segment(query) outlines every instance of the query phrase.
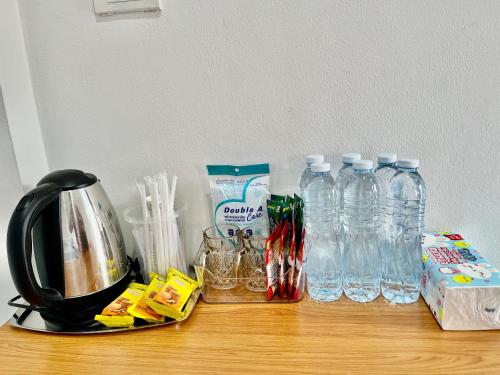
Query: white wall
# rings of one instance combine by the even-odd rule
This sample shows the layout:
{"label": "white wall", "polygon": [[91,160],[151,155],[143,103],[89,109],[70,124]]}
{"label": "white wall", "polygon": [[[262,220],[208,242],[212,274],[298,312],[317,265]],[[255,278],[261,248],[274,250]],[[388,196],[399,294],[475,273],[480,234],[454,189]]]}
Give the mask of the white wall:
{"label": "white wall", "polygon": [[0,322],[4,321],[10,317],[13,309],[7,307],[7,300],[13,297],[17,294],[10,276],[5,245],[8,222],[12,212],[24,190],[32,188],[40,177],[48,171],[48,167],[44,149],[28,64],[20,15],[17,1],[8,1],[0,2],[0,174],[0,266]]}
{"label": "white wall", "polygon": [[10,216],[22,194],[22,189],[13,150],[1,88],[0,86],[0,172],[2,177],[0,179],[0,278],[0,324],[9,318],[13,310],[7,307],[7,300],[17,295],[17,294],[10,276],[5,246],[7,229]]}
{"label": "white wall", "polygon": [[216,0],[164,1],[161,16],[95,20],[91,0],[20,0],[29,59],[50,169],[79,168],[97,173],[119,210],[135,201],[134,179],[164,169],[179,174],[179,200],[190,204],[188,244],[192,252],[200,239],[199,230],[209,224],[209,208],[206,198],[207,186],[204,167],[206,163],[248,163],[268,161],[272,164],[272,182],[276,192],[297,182],[305,153],[324,152],[338,167],[341,152],[360,151],[368,158],[380,151],[397,151],[400,155],[420,158],[429,193],[428,226],[461,232],[481,249],[496,265],[500,265],[500,182],[498,168],[500,161],[500,1],[329,1]]}
{"label": "white wall", "polygon": [[10,129],[9,144],[12,140],[15,152],[15,157],[21,183],[25,191],[29,190],[35,186],[40,177],[48,172],[48,167],[41,132],[28,63],[19,9],[17,1],[9,0],[0,2],[0,85],[2,89],[6,115]]}

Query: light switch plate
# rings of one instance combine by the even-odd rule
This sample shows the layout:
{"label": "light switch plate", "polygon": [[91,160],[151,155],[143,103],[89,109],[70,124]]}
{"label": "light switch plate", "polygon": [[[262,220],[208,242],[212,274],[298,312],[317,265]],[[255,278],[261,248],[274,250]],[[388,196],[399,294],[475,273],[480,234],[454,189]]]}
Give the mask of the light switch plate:
{"label": "light switch plate", "polygon": [[160,11],[161,9],[159,4],[159,0],[94,0],[94,6],[95,14],[99,16],[103,16],[115,14],[119,14],[135,12]]}

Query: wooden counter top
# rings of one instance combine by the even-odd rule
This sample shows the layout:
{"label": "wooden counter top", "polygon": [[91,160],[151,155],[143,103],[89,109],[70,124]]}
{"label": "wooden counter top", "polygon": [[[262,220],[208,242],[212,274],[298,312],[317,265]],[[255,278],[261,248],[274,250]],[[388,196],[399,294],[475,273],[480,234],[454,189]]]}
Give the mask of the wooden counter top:
{"label": "wooden counter top", "polygon": [[345,374],[500,374],[500,331],[453,332],[441,330],[422,300],[415,304],[406,306],[389,305],[382,297],[370,304],[359,304],[343,299],[334,303],[320,304],[307,300],[294,304],[212,305],[199,302],[190,319],[181,324],[123,333],[82,336],[54,335],[24,331],[4,325],[0,330],[0,374],[62,373],[83,374],[223,374],[253,373],[322,374],[328,373]]}

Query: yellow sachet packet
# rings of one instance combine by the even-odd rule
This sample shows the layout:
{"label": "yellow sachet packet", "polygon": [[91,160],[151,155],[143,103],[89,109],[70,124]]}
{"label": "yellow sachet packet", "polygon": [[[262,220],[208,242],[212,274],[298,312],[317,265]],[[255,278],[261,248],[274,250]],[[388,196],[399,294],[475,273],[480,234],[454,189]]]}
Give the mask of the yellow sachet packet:
{"label": "yellow sachet packet", "polygon": [[95,315],[95,320],[100,322],[108,327],[116,328],[121,327],[130,327],[134,325],[134,317],[129,315],[125,316],[115,316],[99,315]]}
{"label": "yellow sachet packet", "polygon": [[157,276],[158,276],[162,277],[163,276],[159,274],[153,271],[149,273],[149,279],[152,280]]}
{"label": "yellow sachet packet", "polygon": [[204,268],[205,267],[201,266],[194,265],[195,272],[197,280],[198,286],[201,288],[203,285],[203,278]]}
{"label": "yellow sachet packet", "polygon": [[188,316],[194,308],[197,302],[200,292],[195,290],[191,295],[188,301],[185,306],[183,311],[184,315],[184,317]]}
{"label": "yellow sachet packet", "polygon": [[126,316],[130,314],[126,310],[139,300],[142,296],[147,287],[146,285],[137,283],[131,283],[124,292],[111,303],[107,306],[106,306],[102,312],[102,315],[111,316]]}
{"label": "yellow sachet packet", "polygon": [[170,268],[166,284],[163,287],[153,298],[146,298],[146,304],[153,309],[156,313],[175,319],[180,319],[184,317],[184,308],[188,300],[192,293],[198,286],[197,282],[182,273],[174,268]]}
{"label": "yellow sachet packet", "polygon": [[152,298],[162,289],[166,282],[164,278],[158,275],[156,275],[148,286],[143,294],[139,300],[127,309],[128,313],[134,316],[145,320],[151,323],[160,323],[164,321],[164,317],[156,312],[150,307],[146,303],[146,299]]}
{"label": "yellow sachet packet", "polygon": [[174,268],[175,267],[170,267],[168,271],[167,278],[167,280],[173,277],[174,276],[178,276],[182,278],[188,283],[190,284],[194,291],[198,286],[198,282],[195,280],[194,280],[180,271]]}

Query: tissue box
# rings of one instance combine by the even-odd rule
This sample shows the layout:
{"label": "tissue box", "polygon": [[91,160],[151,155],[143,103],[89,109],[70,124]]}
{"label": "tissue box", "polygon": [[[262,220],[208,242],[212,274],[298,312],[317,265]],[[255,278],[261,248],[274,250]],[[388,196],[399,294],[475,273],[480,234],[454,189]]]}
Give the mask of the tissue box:
{"label": "tissue box", "polygon": [[496,329],[500,328],[500,273],[475,249],[461,235],[448,232],[434,232],[425,234],[423,238],[423,259],[424,267],[422,295],[443,330],[477,330]]}

